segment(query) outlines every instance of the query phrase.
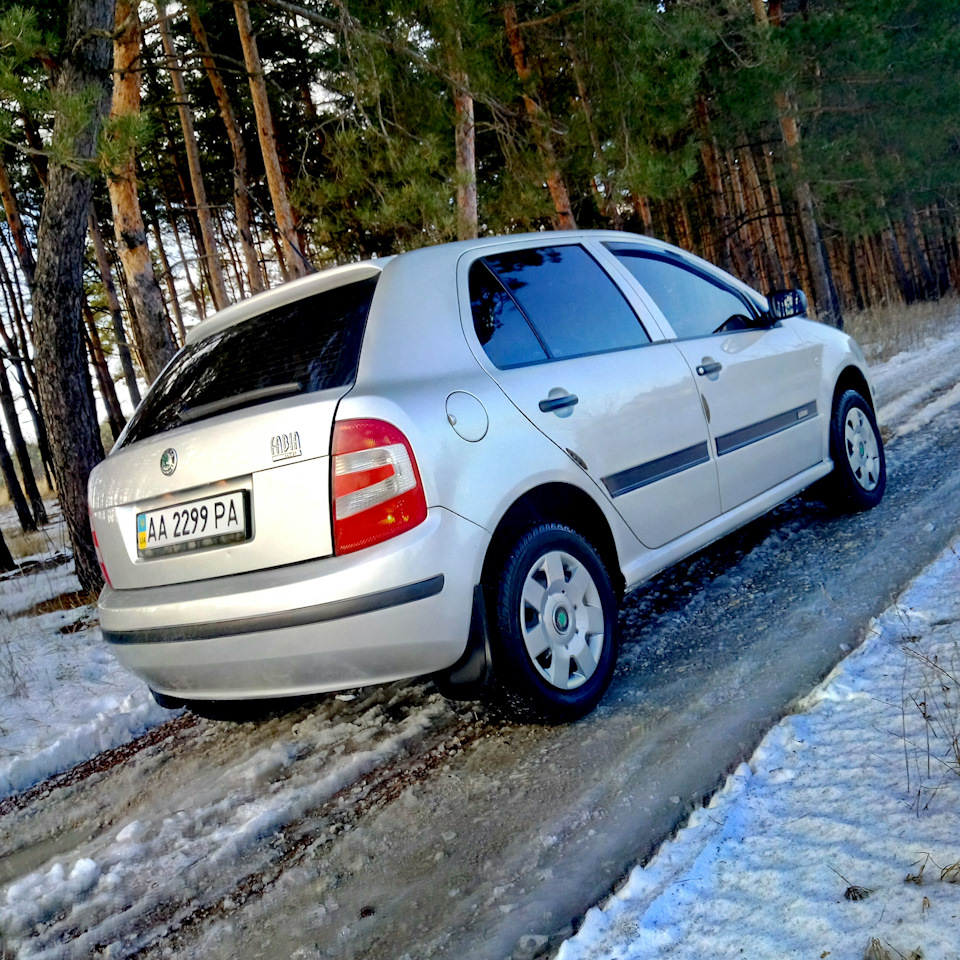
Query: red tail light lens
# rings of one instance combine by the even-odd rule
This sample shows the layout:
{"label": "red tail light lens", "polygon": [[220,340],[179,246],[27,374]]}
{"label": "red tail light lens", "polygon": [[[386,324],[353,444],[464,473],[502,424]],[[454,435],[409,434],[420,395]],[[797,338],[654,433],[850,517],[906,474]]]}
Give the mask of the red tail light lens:
{"label": "red tail light lens", "polygon": [[90,521],[90,525],[93,543],[97,560],[104,578],[106,584],[112,588],[112,584],[103,559],[96,532],[93,525],[93,516],[91,511],[89,517]]}
{"label": "red tail light lens", "polygon": [[426,519],[427,511],[425,496],[413,451],[403,433],[391,424],[377,420],[348,420],[335,423],[331,464],[331,491],[335,553],[344,554],[384,541],[416,526]]}

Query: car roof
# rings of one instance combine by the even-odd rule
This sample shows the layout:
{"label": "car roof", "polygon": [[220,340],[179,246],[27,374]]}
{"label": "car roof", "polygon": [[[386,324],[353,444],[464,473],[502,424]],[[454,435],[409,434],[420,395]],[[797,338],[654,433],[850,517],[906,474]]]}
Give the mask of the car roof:
{"label": "car roof", "polygon": [[192,344],[256,315],[340,286],[377,276],[392,263],[405,268],[428,267],[432,270],[455,265],[464,254],[481,253],[485,249],[510,245],[527,246],[532,243],[573,242],[580,240],[613,243],[628,243],[656,252],[670,254],[728,282],[732,281],[742,292],[765,308],[765,300],[757,291],[710,262],[668,243],[643,235],[611,230],[574,230],[570,231],[544,231],[492,236],[421,247],[404,253],[325,269],[311,275],[284,283],[226,307],[193,327],[187,332],[186,343]]}

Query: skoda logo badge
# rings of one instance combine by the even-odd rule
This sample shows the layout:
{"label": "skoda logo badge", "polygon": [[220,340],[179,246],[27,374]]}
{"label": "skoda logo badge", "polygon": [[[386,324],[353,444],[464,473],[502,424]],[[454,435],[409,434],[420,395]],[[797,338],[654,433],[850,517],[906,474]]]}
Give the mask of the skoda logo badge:
{"label": "skoda logo badge", "polygon": [[162,473],[166,476],[171,476],[176,470],[178,462],[178,456],[176,450],[172,448],[168,448],[162,454],[160,460],[160,468]]}

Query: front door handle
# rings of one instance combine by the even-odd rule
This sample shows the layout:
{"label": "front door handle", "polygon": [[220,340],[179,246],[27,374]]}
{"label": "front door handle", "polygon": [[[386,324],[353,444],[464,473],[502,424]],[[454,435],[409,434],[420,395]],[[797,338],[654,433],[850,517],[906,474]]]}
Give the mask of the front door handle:
{"label": "front door handle", "polygon": [[718,373],[722,370],[722,364],[715,361],[701,363],[701,364],[696,367],[696,371],[699,376],[707,376]]}
{"label": "front door handle", "polygon": [[539,402],[539,408],[543,413],[553,412],[576,405],[578,402],[578,397],[574,394],[568,394],[544,399]]}

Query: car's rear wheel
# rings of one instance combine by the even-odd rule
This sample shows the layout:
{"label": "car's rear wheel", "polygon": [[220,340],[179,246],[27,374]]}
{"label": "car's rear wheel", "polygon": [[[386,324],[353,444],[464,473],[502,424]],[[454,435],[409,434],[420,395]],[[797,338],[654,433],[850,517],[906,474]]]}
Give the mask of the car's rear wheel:
{"label": "car's rear wheel", "polygon": [[828,497],[839,506],[856,511],[872,508],[882,500],[886,483],[885,457],[880,432],[871,406],[857,390],[846,390],[838,399],[831,420],[830,447],[835,469],[828,479]]}
{"label": "car's rear wheel", "polygon": [[498,703],[520,719],[554,723],[576,720],[595,708],[610,683],[616,660],[617,601],[601,556],[585,538],[566,526],[548,522],[523,533],[508,550],[492,587],[491,606],[493,672]]}

